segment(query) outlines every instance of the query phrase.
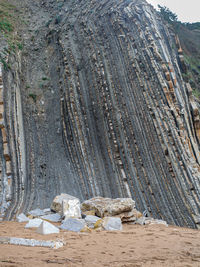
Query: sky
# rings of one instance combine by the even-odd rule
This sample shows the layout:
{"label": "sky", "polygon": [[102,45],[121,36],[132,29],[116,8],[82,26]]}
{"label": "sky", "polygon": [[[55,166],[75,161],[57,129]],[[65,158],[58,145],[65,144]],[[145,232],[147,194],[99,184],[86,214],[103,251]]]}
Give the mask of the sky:
{"label": "sky", "polygon": [[182,22],[200,22],[200,0],[146,0],[155,7],[157,8],[157,5],[160,4],[161,6],[165,6],[169,8],[172,12],[177,14],[178,16],[178,20],[180,20]]}

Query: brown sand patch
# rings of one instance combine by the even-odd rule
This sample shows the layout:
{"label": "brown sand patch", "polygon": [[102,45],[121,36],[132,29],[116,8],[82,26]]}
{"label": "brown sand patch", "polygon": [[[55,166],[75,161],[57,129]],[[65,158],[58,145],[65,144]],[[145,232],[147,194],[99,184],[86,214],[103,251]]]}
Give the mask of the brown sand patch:
{"label": "brown sand patch", "polygon": [[189,267],[191,266],[200,267],[200,231],[190,229],[174,227],[167,227],[160,225],[145,226],[129,225],[124,225],[122,232],[107,232],[75,233],[62,231],[58,234],[43,236],[36,233],[34,229],[24,229],[25,223],[7,222],[0,222],[0,236],[31,238],[42,240],[62,240],[67,243],[63,248],[56,250],[45,248],[36,247],[34,248],[21,246],[7,245],[0,245],[0,266],[32,266],[36,267],[43,266],[64,266],[71,267],[78,266],[91,267],[95,266],[118,267],[146,267],[151,266],[160,267],[164,266],[173,267]]}

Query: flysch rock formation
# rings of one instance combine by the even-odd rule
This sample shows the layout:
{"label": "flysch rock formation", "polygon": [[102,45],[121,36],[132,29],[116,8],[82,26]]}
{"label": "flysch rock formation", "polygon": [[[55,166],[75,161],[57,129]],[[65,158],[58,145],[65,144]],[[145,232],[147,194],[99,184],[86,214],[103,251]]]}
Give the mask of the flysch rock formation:
{"label": "flysch rock formation", "polygon": [[184,62],[176,36],[161,20],[152,6],[143,0],[105,0],[31,1],[19,1],[25,11],[25,19],[29,19],[23,30],[24,44],[23,50],[8,58],[10,69],[3,71],[3,76],[0,80],[0,89],[3,94],[0,117],[1,185],[0,190],[1,212],[3,219],[11,219],[17,214],[28,211],[37,207],[44,208],[50,205],[54,197],[62,192],[78,197],[82,201],[95,196],[114,197],[130,197],[134,199],[138,210],[147,212],[150,217],[164,220],[171,224],[197,228],[200,214],[200,156],[199,152],[200,130],[199,112],[191,93],[190,85],[184,83],[180,68],[184,68]]}

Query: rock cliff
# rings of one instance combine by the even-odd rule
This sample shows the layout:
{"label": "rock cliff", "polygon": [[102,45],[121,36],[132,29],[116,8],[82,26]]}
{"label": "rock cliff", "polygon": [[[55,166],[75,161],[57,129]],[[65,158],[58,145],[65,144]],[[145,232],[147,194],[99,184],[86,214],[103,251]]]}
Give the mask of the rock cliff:
{"label": "rock cliff", "polygon": [[168,26],[163,24],[153,7],[142,0],[100,0],[35,1],[25,0],[18,4],[26,22],[21,31],[24,42],[23,49],[11,54],[6,61],[10,68],[3,70],[3,84],[1,79],[0,125],[1,167],[1,210],[3,218],[10,219],[18,213],[37,207],[45,208],[50,205],[53,198],[60,193],[64,192],[78,197],[82,200],[96,196],[115,197],[131,197],[135,200],[137,209],[147,212],[152,217],[165,220],[170,224],[197,228],[200,211],[200,156],[199,152],[200,136],[200,126],[198,106],[191,93],[191,87],[183,81],[180,69],[185,67],[181,51],[180,42]]}

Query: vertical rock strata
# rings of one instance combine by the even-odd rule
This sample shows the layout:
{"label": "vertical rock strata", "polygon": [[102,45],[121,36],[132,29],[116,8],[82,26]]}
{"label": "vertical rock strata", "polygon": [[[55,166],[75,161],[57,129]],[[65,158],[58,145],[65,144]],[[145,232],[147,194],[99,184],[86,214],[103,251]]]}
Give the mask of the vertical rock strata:
{"label": "vertical rock strata", "polygon": [[[6,163],[6,172],[10,174],[10,160],[7,144],[2,141],[8,132],[13,169],[12,176],[12,200],[5,217],[9,220],[17,212],[38,206],[46,208],[57,193],[65,192],[78,197],[83,200],[98,195],[110,197],[132,197],[136,202],[137,208],[142,211],[146,210],[153,217],[166,220],[170,224],[193,227],[197,227],[196,220],[200,213],[200,156],[199,152],[200,132],[199,112],[191,93],[191,87],[183,81],[179,65],[183,64],[179,43],[168,27],[164,25],[152,7],[144,1],[113,0],[85,1],[69,0],[63,3],[58,17],[55,1],[43,2],[31,8],[32,12],[39,10],[45,14],[55,14],[48,25],[37,21],[38,33],[33,43],[27,44],[27,53],[18,56],[17,60],[10,58],[13,68],[5,74],[6,93],[5,118],[7,129],[1,128],[0,140],[3,144]],[[3,185],[5,163],[3,160],[1,187],[1,192],[5,192]],[[32,21],[37,20],[37,16],[33,14]],[[38,86],[39,80],[43,81],[42,85]],[[48,79],[42,78],[44,72]],[[0,107],[3,111],[3,100]]]}

